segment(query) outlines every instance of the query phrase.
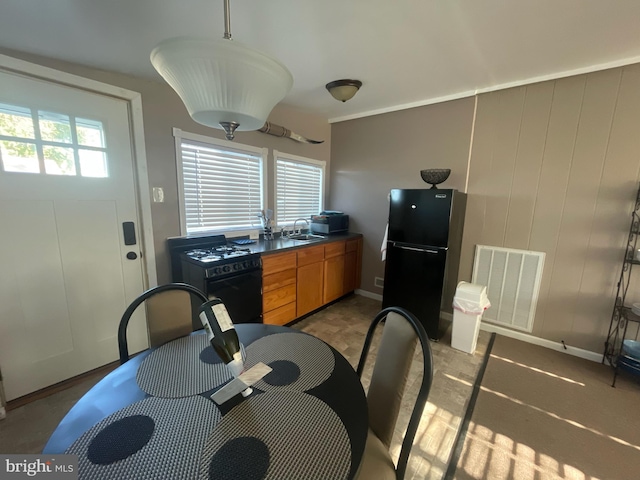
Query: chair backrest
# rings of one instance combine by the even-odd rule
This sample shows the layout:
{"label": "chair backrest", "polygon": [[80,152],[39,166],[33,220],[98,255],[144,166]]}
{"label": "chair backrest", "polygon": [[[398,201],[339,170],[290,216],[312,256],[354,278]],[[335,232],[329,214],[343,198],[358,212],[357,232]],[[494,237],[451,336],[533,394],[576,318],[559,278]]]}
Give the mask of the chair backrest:
{"label": "chair backrest", "polygon": [[405,434],[396,470],[398,480],[403,478],[415,436],[431,386],[433,373],[433,365],[431,349],[426,331],[418,319],[408,311],[399,307],[388,307],[379,312],[370,326],[367,334],[357,370],[358,376],[362,375],[375,329],[381,321],[386,320],[377,353],[367,397],[369,412],[369,425],[371,429],[386,446],[390,446],[409,373],[412,364],[417,343],[421,344],[424,367],[422,381]]}
{"label": "chair backrest", "polygon": [[145,291],[134,300],[128,307],[121,318],[118,331],[118,340],[120,360],[121,365],[129,360],[127,336],[127,329],[130,319],[134,312],[141,304],[145,303],[148,323],[150,332],[150,343],[152,347],[157,346],[189,333],[193,330],[193,313],[191,300],[193,296],[200,304],[208,301],[207,296],[197,288],[183,283],[171,283],[157,286]]}

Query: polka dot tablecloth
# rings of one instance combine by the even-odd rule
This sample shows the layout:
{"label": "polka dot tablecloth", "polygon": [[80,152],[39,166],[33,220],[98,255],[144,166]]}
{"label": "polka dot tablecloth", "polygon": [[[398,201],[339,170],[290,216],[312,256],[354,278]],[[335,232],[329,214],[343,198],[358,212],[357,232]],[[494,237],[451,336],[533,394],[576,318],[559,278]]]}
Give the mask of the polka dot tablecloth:
{"label": "polka dot tablecloth", "polygon": [[[178,339],[152,351],[135,369],[122,367],[113,372],[114,380],[108,384],[113,395],[117,394],[117,387],[133,380],[146,397],[135,394],[133,403],[109,414],[79,434],[64,452],[79,455],[80,478],[97,479],[118,479],[283,480],[290,479],[347,480],[354,476],[366,439],[367,420],[366,403],[360,382],[347,361],[330,347],[315,337],[278,326],[276,332],[260,337],[256,331],[273,332],[274,328],[254,325],[244,350],[246,369],[262,361],[274,370],[255,384],[253,394],[245,399],[239,395],[219,407],[208,396],[232,378],[203,335],[192,335]],[[104,381],[94,387],[93,395],[86,395],[95,401]]]}

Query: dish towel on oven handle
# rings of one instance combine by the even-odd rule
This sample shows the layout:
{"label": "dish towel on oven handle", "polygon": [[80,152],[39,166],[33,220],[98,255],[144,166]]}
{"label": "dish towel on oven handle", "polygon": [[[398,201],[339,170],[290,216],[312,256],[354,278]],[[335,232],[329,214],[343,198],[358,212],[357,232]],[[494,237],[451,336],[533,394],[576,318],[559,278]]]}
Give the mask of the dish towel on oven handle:
{"label": "dish towel on oven handle", "polygon": [[388,234],[388,223],[387,223],[381,246],[381,259],[382,261],[386,261],[387,244]]}

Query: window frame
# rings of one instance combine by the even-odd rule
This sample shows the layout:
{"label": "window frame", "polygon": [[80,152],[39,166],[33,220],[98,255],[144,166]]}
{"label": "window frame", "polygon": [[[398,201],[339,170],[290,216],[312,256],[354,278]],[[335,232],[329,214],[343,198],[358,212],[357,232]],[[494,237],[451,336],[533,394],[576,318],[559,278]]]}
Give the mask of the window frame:
{"label": "window frame", "polygon": [[320,167],[322,171],[322,178],[320,188],[320,193],[319,212],[324,210],[326,198],[327,162],[323,160],[318,160],[283,152],[273,149],[273,180],[274,202],[274,226],[282,228],[287,227],[292,227],[293,224],[278,222],[278,190],[277,186],[278,182],[278,159],[281,159],[292,162]]}
{"label": "window frame", "polygon": [[232,234],[235,236],[247,235],[261,228],[256,217],[256,227],[244,228],[210,229],[197,232],[187,233],[186,211],[182,157],[182,140],[197,142],[217,148],[232,150],[254,155],[260,157],[261,188],[262,192],[260,200],[262,209],[266,209],[268,194],[267,183],[267,170],[268,148],[256,147],[198,134],[187,132],[174,127],[173,134],[175,141],[176,165],[177,172],[179,215],[180,215],[180,230],[182,236],[191,235],[195,236],[211,234]]}

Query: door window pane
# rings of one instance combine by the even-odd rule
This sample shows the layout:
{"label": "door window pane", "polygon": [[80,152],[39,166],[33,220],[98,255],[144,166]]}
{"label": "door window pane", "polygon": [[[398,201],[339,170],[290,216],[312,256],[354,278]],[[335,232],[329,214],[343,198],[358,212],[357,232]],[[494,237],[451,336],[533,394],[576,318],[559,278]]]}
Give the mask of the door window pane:
{"label": "door window pane", "polygon": [[49,112],[39,111],[39,123],[41,138],[44,140],[66,143],[72,143],[71,131],[69,117],[66,115]]}
{"label": "door window pane", "polygon": [[48,174],[59,175],[76,175],[76,170],[73,149],[61,147],[44,145],[43,148],[45,168],[45,172]]}
{"label": "door window pane", "polygon": [[103,148],[105,147],[103,127],[101,122],[87,119],[77,118],[76,121],[76,127],[78,140],[78,144],[88,146]]}
{"label": "door window pane", "polygon": [[[74,117],[63,113],[41,110],[37,110],[26,107],[0,103],[0,146],[2,170],[6,172],[17,172],[40,173],[55,175],[78,175],[103,178],[108,177],[108,160],[104,130],[102,121]],[[34,125],[36,117],[38,123]]]}
{"label": "door window pane", "polygon": [[107,162],[105,152],[92,150],[79,149],[79,155],[81,176],[86,177],[97,177],[101,178],[108,177]]}
{"label": "door window pane", "polygon": [[24,138],[35,138],[33,122],[30,109],[6,104],[0,103],[0,135]]}
{"label": "door window pane", "polygon": [[39,173],[40,168],[35,144],[22,142],[4,141],[0,141],[0,156],[4,171],[11,172]]}

